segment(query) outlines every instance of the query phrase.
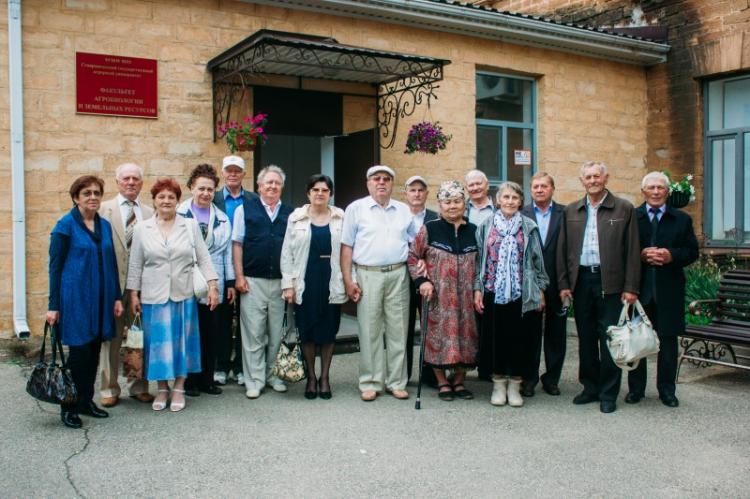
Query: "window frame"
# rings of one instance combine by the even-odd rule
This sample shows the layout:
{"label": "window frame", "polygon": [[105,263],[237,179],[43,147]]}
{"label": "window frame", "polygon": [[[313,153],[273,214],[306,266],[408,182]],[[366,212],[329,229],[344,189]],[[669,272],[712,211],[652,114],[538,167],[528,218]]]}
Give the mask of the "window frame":
{"label": "window frame", "polygon": [[[531,122],[519,122],[477,118],[475,110],[475,140],[479,126],[488,127],[497,129],[500,136],[497,154],[499,159],[498,170],[499,176],[487,176],[491,187],[495,187],[508,179],[508,158],[507,160],[508,129],[531,130],[531,175],[537,172],[537,151],[538,135],[537,112],[537,78],[515,74],[482,70],[475,70],[475,107],[477,101],[476,78],[483,75],[527,81],[531,82],[531,109]],[[479,144],[477,142],[475,150],[475,168],[479,166],[476,163]],[[529,195],[529,186],[522,186],[527,196]]]}

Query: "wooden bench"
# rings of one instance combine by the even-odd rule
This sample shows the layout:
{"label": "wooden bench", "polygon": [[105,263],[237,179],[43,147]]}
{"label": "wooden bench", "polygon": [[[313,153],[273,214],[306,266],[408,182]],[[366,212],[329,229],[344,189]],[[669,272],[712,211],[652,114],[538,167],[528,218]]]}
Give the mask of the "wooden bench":
{"label": "wooden bench", "polygon": [[[678,378],[682,362],[686,360],[695,365],[704,367],[710,364],[717,364],[750,370],[750,365],[738,364],[738,359],[750,360],[748,356],[738,355],[733,346],[750,347],[750,270],[733,270],[723,274],[719,287],[717,299],[693,301],[689,306],[690,314],[698,316],[708,316],[712,318],[711,323],[706,325],[688,324],[680,342],[682,349],[677,375]],[[727,354],[732,361],[727,360]]]}

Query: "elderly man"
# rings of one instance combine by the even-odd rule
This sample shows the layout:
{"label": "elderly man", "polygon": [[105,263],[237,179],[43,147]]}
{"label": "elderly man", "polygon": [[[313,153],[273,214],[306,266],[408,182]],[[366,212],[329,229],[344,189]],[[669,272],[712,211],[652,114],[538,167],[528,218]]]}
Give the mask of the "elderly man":
{"label": "elderly man", "polygon": [[[223,302],[218,306],[222,325],[219,330],[221,335],[217,342],[217,362],[214,380],[217,384],[224,385],[227,381],[230,371],[233,372],[238,384],[244,385],[241,335],[239,329],[239,312],[240,300],[238,296],[233,303],[229,303],[226,293],[230,286],[224,286],[225,294]],[[236,156],[225,156],[222,163],[222,175],[224,182],[224,188],[215,192],[213,203],[219,208],[226,213],[231,224],[233,225],[235,211],[245,200],[250,201],[258,197],[255,193],[244,190],[242,183],[245,176],[245,163],[242,157]],[[236,317],[237,330],[233,330],[232,325]]]}
{"label": "elderly man", "polygon": [[567,308],[562,305],[557,286],[557,272],[556,259],[559,233],[562,222],[564,206],[553,201],[555,186],[553,177],[545,172],[538,172],[531,177],[531,193],[533,202],[523,208],[522,213],[536,221],[541,237],[545,269],[551,281],[544,293],[546,306],[544,312],[533,312],[528,315],[532,328],[529,332],[533,336],[535,356],[531,372],[524,377],[521,394],[525,397],[534,396],[534,389],[539,380],[539,364],[541,359],[542,339],[544,346],[545,372],[541,377],[542,387],[545,392],[554,396],[560,395],[559,384],[566,351],[566,336]]}
{"label": "elderly man", "polygon": [[[341,265],[345,287],[349,298],[356,303],[359,326],[360,354],[359,385],[362,401],[373,401],[384,388],[398,399],[408,399],[405,351],[409,311],[409,279],[405,263],[408,255],[408,244],[416,234],[413,214],[407,205],[391,199],[395,173],[389,166],[377,165],[368,169],[366,176],[369,196],[355,201],[346,208],[342,233]],[[385,338],[387,357],[383,348]]]}
{"label": "elderly man", "polygon": [[[679,402],[675,395],[678,351],[677,336],[685,330],[684,308],[685,290],[685,279],[683,268],[698,259],[698,245],[690,216],[683,212],[666,204],[669,193],[669,179],[662,172],[652,172],[643,177],[641,186],[645,202],[636,209],[640,239],[642,273],[640,299],[657,332],[660,342],[660,348],[657,359],[657,388],[661,402],[668,407],[678,407]],[[647,361],[644,357],[635,370],[629,372],[628,379],[629,392],[625,399],[625,403],[636,404],[645,396]]]}
{"label": "elderly man", "polygon": [[466,189],[469,195],[469,199],[466,205],[466,211],[465,215],[471,223],[480,226],[486,217],[492,215],[495,210],[491,199],[489,195],[489,182],[487,177],[483,171],[474,169],[468,172],[465,177],[465,183]]}
{"label": "elderly man", "polygon": [[284,301],[282,297],[280,263],[281,251],[289,215],[294,208],[281,203],[280,199],[286,177],[282,169],[275,165],[269,165],[259,172],[257,182],[260,198],[244,199],[242,205],[236,208],[233,226],[233,261],[236,277],[235,288],[242,296],[240,306],[240,318],[243,354],[243,368],[246,396],[251,399],[258,398],[267,384],[275,391],[284,392],[288,389],[281,380],[270,375],[283,337]]}
{"label": "elderly man", "polygon": [[[426,202],[429,192],[426,180],[418,174],[409,178],[405,184],[405,194],[406,202],[414,218],[415,228],[417,233],[425,223],[438,218],[438,214],[434,211],[426,208]],[[410,294],[408,330],[406,347],[407,365],[407,380],[411,377],[413,361],[413,351],[416,315],[418,310],[421,318],[421,297],[411,279],[409,283]],[[423,381],[429,385],[436,385],[433,369],[424,369],[423,374]]]}
{"label": "elderly man", "polygon": [[579,340],[579,379],[584,389],[572,402],[579,405],[599,401],[601,413],[614,413],[621,382],[621,371],[613,361],[606,344],[606,328],[618,321],[623,301],[631,304],[635,302],[640,288],[640,253],[638,227],[634,208],[631,203],[614,195],[605,188],[608,180],[607,166],[600,162],[585,162],[580,169],[580,180],[587,193],[584,198],[567,206],[564,210],[564,221],[559,237],[557,260],[558,285],[562,301],[574,299],[575,318]]}
{"label": "elderly man", "polygon": [[[129,253],[134,229],[136,224],[153,215],[153,209],[141,203],[139,197],[143,184],[143,169],[138,165],[131,163],[125,163],[117,166],[115,179],[119,194],[111,199],[101,203],[99,214],[111,224],[115,235],[113,239],[121,287],[125,284],[128,265]],[[100,355],[101,405],[105,407],[114,407],[118,402],[121,391],[118,380],[119,363],[123,329],[132,323],[133,317],[129,312],[131,308],[127,302],[123,303],[125,312],[116,321],[116,336],[110,341],[102,343]],[[144,403],[151,403],[154,398],[149,392],[148,380],[132,378],[128,380],[130,396]],[[129,299],[125,294],[123,300]]]}

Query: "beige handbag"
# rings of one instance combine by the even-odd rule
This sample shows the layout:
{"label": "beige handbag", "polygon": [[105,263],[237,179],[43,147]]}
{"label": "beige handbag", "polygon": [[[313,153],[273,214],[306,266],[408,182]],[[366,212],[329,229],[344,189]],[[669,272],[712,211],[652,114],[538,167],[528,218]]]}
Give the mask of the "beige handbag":
{"label": "beige handbag", "polygon": [[613,360],[618,367],[625,371],[630,371],[637,368],[641,359],[653,354],[658,353],[660,344],[656,333],[640,302],[636,301],[634,308],[638,315],[629,315],[629,306],[626,302],[623,306],[618,323],[607,328],[607,345]]}
{"label": "beige handbag", "polygon": [[201,271],[198,263],[194,239],[196,236],[194,225],[190,224],[192,228],[191,231],[193,234],[193,240],[191,240],[193,252],[192,276],[194,295],[198,300],[207,299],[209,288],[207,280]]}
{"label": "beige handbag", "polygon": [[125,328],[123,335],[125,338],[121,346],[125,348],[138,349],[144,349],[143,332],[141,325],[140,313],[137,313],[135,316],[131,325]]}
{"label": "beige handbag", "polygon": [[[306,368],[301,348],[301,344],[298,334],[296,336],[296,343],[292,348],[286,340],[282,341],[276,359],[276,361],[272,369],[272,375],[277,377],[283,381],[293,383],[303,380],[307,377]],[[285,302],[285,309],[282,329],[286,333],[288,325],[287,322],[287,305]]]}

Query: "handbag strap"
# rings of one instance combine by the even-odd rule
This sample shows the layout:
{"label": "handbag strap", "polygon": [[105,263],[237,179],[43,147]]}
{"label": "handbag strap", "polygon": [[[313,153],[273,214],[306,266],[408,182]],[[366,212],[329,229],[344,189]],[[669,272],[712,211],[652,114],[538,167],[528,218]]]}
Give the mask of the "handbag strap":
{"label": "handbag strap", "polygon": [[[46,349],[46,345],[48,334],[49,333],[51,337],[50,331],[51,327],[49,323],[45,321],[44,334],[39,356],[39,362],[44,362],[45,358]],[[54,345],[52,347],[54,350]]]}
{"label": "handbag strap", "polygon": [[653,328],[653,326],[644,309],[640,301],[636,299],[635,305],[635,309],[641,317],[642,319],[648,326]]}
{"label": "handbag strap", "polygon": [[[282,325],[283,337],[282,335],[283,340],[281,341],[286,341],[288,325],[288,302],[285,301],[284,306],[284,312]],[[295,332],[296,344],[300,344],[299,332],[295,325]]]}
{"label": "handbag strap", "polygon": [[61,336],[59,333],[59,327],[56,325],[51,327],[51,331],[53,344],[52,365],[56,364],[56,349],[59,354],[60,361],[60,365],[65,368],[66,364],[66,360],[64,355],[62,341]]}
{"label": "handbag strap", "polygon": [[623,306],[618,321],[617,325],[619,326],[623,326],[628,319],[630,318],[629,311],[630,306],[627,302],[623,302]]}
{"label": "handbag strap", "polygon": [[139,329],[142,329],[142,326],[140,312],[137,312],[132,322],[133,327],[134,326],[138,326]]}

